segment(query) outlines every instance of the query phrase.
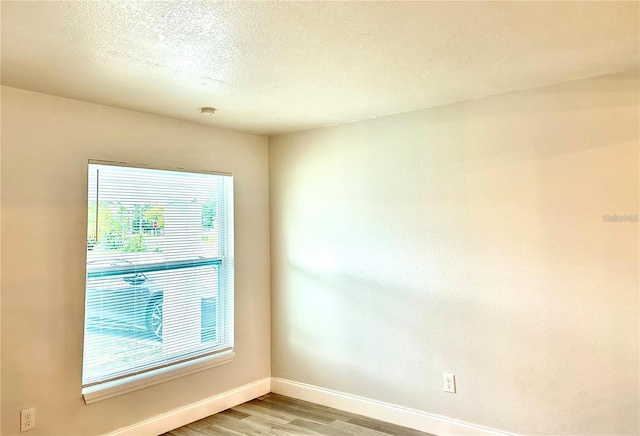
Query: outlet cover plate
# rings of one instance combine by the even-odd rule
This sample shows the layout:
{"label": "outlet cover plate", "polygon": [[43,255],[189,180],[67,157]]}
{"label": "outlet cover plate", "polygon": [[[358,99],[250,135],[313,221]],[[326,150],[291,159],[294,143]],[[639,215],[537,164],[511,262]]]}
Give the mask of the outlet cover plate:
{"label": "outlet cover plate", "polygon": [[455,376],[454,374],[447,373],[443,373],[443,377],[444,389],[445,392],[454,393],[456,393],[456,389]]}
{"label": "outlet cover plate", "polygon": [[21,418],[21,433],[35,428],[36,423],[35,418],[35,408],[31,408],[22,410],[20,414]]}

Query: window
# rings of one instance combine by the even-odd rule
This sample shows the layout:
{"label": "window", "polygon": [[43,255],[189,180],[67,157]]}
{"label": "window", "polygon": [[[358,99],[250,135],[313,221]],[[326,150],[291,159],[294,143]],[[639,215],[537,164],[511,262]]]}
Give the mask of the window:
{"label": "window", "polygon": [[231,175],[129,166],[100,161],[90,161],[88,175],[88,209],[84,347],[82,380],[85,401],[92,402],[188,372],[230,360],[233,356],[233,186]]}

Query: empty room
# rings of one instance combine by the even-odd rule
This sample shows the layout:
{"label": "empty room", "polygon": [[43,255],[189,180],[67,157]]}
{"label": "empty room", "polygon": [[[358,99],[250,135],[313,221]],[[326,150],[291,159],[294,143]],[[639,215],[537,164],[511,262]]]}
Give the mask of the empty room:
{"label": "empty room", "polygon": [[1,7],[0,290],[0,431],[1,435],[118,436],[199,436],[640,435],[639,204],[640,92],[640,3],[632,1],[221,2],[217,1],[2,1]]}

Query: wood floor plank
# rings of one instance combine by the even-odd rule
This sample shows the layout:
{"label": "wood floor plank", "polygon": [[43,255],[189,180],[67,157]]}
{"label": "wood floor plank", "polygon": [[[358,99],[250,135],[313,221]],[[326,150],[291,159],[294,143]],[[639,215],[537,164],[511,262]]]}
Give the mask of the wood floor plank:
{"label": "wood floor plank", "polygon": [[254,426],[258,429],[256,434],[275,434],[287,436],[318,436],[312,432],[311,432],[296,428],[290,425],[290,423],[284,424],[279,424],[275,422],[267,420],[257,416],[250,416],[242,420],[243,424]]}
{"label": "wood floor plank", "polygon": [[220,419],[218,415],[213,415],[197,421],[195,421],[186,425],[186,427],[194,429],[208,435],[210,426],[216,424],[216,421]]}
{"label": "wood floor plank", "polygon": [[263,414],[289,422],[300,417],[295,414],[289,413],[284,411],[280,409],[274,405],[257,400],[251,401],[240,406],[245,410],[236,408],[232,410],[236,410],[253,415],[261,416]]}
{"label": "wood floor plank", "polygon": [[207,427],[205,435],[209,436],[213,435],[220,436],[253,436],[246,433],[241,433],[230,430],[216,425],[211,425]]}
{"label": "wood floor plank", "polygon": [[350,423],[346,421],[335,421],[327,426],[329,427],[333,427],[348,433],[354,436],[390,436],[386,433],[382,432],[365,427]]}
{"label": "wood floor plank", "polygon": [[354,416],[353,414],[317,404],[291,398],[272,393],[262,398],[262,401],[271,401],[291,407],[313,412],[334,420],[342,420],[346,421]]}
{"label": "wood floor plank", "polygon": [[306,410],[303,407],[297,408],[289,406],[279,403],[260,400],[253,400],[259,402],[256,404],[265,405],[270,405],[273,409],[284,412],[297,417],[297,418],[304,419],[321,424],[326,424],[331,422],[335,420],[335,418],[328,416],[324,414],[312,411]]}
{"label": "wood floor plank", "polygon": [[247,414],[236,410],[231,409],[227,409],[227,410],[220,412],[219,413],[219,414],[226,415],[232,417],[236,419],[242,419],[251,416]]}
{"label": "wood floor plank", "polygon": [[166,433],[161,436],[434,436],[422,432],[324,406],[271,393],[254,400],[194,422]]}
{"label": "wood floor plank", "polygon": [[300,427],[292,424],[295,420],[286,424],[280,424],[270,421],[258,416],[251,416],[243,420],[243,422],[247,422],[261,427],[262,430],[277,430],[280,432],[284,431],[291,432],[297,436],[314,436],[323,435],[323,433],[318,433],[311,430]]}
{"label": "wood floor plank", "polygon": [[296,417],[290,416],[283,417],[281,413],[274,412],[269,409],[262,408],[258,407],[251,403],[246,403],[235,407],[232,409],[234,410],[250,414],[248,415],[259,417],[273,423],[280,424],[286,424]]}
{"label": "wood floor plank", "polygon": [[224,428],[228,430],[234,431],[240,434],[250,434],[259,430],[262,430],[270,428],[262,425],[256,425],[250,421],[239,420],[227,415],[217,414],[210,417],[211,419],[209,423],[214,426]]}
{"label": "wood floor plank", "polygon": [[375,430],[395,436],[424,436],[425,433],[419,431],[380,421],[361,417],[355,417],[348,420],[347,422],[364,427]]}
{"label": "wood floor plank", "polygon": [[207,436],[207,433],[203,433],[194,429],[192,429],[186,426],[172,430],[170,433],[173,436]]}
{"label": "wood floor plank", "polygon": [[300,427],[294,426],[290,423],[285,426],[274,426],[272,430],[276,430],[284,435],[289,436],[318,436],[318,433],[311,430]]}
{"label": "wood floor plank", "polygon": [[329,425],[323,425],[302,420],[292,422],[291,425],[295,425],[300,427],[305,428],[311,429],[318,432],[318,434],[325,436],[353,436],[353,434],[349,432],[338,429]]}
{"label": "wood floor plank", "polygon": [[260,416],[252,415],[242,420],[243,423],[249,423],[254,426],[261,429],[271,429],[273,426],[278,424],[277,422],[271,421]]}

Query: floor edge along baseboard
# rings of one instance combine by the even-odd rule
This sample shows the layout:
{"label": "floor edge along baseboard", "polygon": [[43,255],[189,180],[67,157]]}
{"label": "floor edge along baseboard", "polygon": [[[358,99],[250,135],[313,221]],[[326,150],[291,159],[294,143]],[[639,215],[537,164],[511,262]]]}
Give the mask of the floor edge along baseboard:
{"label": "floor edge along baseboard", "polygon": [[420,411],[327,389],[288,380],[271,377],[271,392],[353,413],[440,436],[450,435],[489,436],[514,436],[510,434],[481,426],[453,420],[445,417],[430,414]]}
{"label": "floor edge along baseboard", "polygon": [[106,436],[155,436],[249,401],[271,392],[383,421],[440,436],[456,435],[483,436],[514,436],[508,433],[431,414],[420,411],[328,389],[284,379],[272,377],[259,380],[181,408],[179,408],[107,434]]}
{"label": "floor edge along baseboard", "polygon": [[155,436],[204,418],[211,415],[252,400],[270,392],[270,378],[265,378],[223,393],[154,417],[128,427],[121,428],[105,436]]}

